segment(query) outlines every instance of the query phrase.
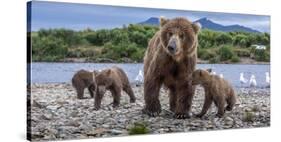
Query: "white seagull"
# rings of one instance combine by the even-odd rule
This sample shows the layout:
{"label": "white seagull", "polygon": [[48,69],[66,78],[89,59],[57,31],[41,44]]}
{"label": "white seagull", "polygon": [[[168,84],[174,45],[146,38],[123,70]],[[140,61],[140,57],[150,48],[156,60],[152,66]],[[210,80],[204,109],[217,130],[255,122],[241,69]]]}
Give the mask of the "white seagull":
{"label": "white seagull", "polygon": [[270,79],[269,72],[267,72],[265,73],[266,77],[266,82],[268,88],[270,85]]}
{"label": "white seagull", "polygon": [[216,72],[212,72],[209,74],[213,75],[216,75]]}
{"label": "white seagull", "polygon": [[251,75],[249,83],[250,83],[250,87],[256,87],[257,85],[257,83],[254,75]]}
{"label": "white seagull", "polygon": [[244,78],[244,73],[240,73],[240,81],[241,85],[245,84],[249,81],[248,80]]}
{"label": "white seagull", "polygon": [[143,78],[143,74],[142,70],[139,70],[139,72],[135,79],[136,83],[136,85],[138,85],[142,84],[144,79]]}
{"label": "white seagull", "polygon": [[219,76],[220,78],[224,78],[223,74],[220,74]]}

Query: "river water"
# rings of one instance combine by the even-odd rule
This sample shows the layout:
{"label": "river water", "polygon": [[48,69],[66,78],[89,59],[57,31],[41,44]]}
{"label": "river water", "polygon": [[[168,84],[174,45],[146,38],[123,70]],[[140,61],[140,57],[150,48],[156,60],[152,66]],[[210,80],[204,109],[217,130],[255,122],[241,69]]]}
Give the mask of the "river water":
{"label": "river water", "polygon": [[[47,83],[70,82],[72,77],[74,73],[81,69],[90,70],[101,70],[113,66],[117,66],[122,68],[126,72],[130,82],[134,82],[135,77],[138,75],[139,70],[143,70],[143,64],[129,64],[120,63],[122,64],[110,63],[50,63],[39,62],[35,63],[32,63],[31,68],[31,79],[32,83]],[[242,87],[239,80],[241,71],[246,79],[249,79],[252,74],[256,76],[256,79],[258,87],[266,87],[265,76],[265,72],[270,72],[270,65],[263,65],[241,64],[197,64],[197,68],[207,69],[208,68],[212,68],[217,74],[221,74],[236,87]],[[244,84],[243,87],[248,87],[250,84]]]}

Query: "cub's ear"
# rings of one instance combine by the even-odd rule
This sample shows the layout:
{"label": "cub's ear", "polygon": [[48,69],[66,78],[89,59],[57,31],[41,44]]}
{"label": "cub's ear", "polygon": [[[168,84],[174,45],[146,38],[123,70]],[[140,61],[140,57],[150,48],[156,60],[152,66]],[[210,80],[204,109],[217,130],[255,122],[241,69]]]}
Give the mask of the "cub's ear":
{"label": "cub's ear", "polygon": [[168,19],[167,19],[163,16],[161,16],[160,19],[160,27],[162,27],[170,20]]}
{"label": "cub's ear", "polygon": [[110,75],[111,71],[109,68],[106,72],[106,75]]}
{"label": "cub's ear", "polygon": [[201,28],[201,24],[198,22],[194,22],[196,23],[192,23],[192,26],[195,33],[198,34]]}
{"label": "cub's ear", "polygon": [[208,71],[210,74],[212,71],[212,69],[210,68],[205,70]]}

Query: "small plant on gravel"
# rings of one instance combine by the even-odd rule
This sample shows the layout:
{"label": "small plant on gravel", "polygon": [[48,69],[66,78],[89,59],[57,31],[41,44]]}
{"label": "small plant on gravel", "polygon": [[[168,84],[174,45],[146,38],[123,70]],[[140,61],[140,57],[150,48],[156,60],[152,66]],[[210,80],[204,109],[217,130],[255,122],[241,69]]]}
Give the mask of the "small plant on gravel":
{"label": "small plant on gravel", "polygon": [[143,122],[138,122],[134,123],[134,124],[131,128],[130,127],[128,131],[130,136],[131,135],[145,134],[149,133],[149,129],[147,128],[147,124]]}
{"label": "small plant on gravel", "polygon": [[258,105],[254,105],[252,109],[253,112],[257,112],[261,110],[260,109]]}
{"label": "small plant on gravel", "polygon": [[249,111],[247,111],[244,113],[243,120],[245,122],[253,122],[254,121],[254,117],[256,117],[253,115],[255,114]]}

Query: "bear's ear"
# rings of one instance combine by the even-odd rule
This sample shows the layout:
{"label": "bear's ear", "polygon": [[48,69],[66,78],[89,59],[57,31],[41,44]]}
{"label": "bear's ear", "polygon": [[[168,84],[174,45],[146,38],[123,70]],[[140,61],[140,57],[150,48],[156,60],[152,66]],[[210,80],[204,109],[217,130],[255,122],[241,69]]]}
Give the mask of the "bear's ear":
{"label": "bear's ear", "polygon": [[160,16],[160,27],[163,27],[169,20],[170,19],[166,19],[164,16]]}
{"label": "bear's ear", "polygon": [[194,22],[196,23],[192,23],[192,26],[195,33],[198,34],[201,28],[201,24],[198,22]]}

